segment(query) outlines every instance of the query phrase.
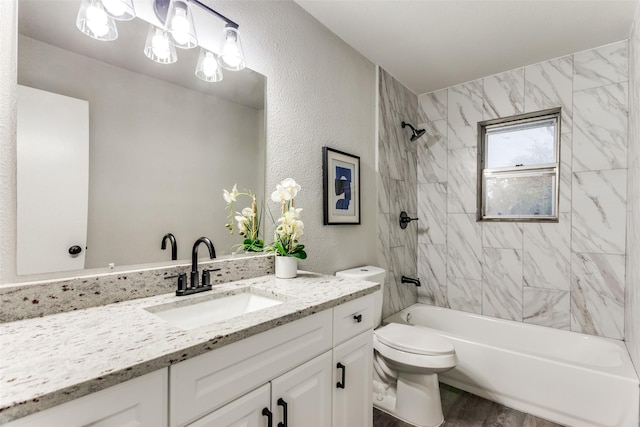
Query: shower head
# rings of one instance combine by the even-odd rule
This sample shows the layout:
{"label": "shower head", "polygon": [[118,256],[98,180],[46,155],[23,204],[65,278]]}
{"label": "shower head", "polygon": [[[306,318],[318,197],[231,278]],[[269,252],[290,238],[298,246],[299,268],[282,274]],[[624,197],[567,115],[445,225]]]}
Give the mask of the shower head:
{"label": "shower head", "polygon": [[411,128],[412,132],[412,134],[409,141],[413,142],[420,138],[420,137],[424,135],[425,131],[424,129],[416,129],[410,124],[403,121],[401,125],[403,129],[407,126]]}

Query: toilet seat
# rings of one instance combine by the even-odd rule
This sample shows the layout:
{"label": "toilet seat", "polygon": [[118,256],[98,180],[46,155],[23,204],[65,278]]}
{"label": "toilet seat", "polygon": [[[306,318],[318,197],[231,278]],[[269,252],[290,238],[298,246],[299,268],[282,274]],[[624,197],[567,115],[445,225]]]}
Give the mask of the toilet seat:
{"label": "toilet seat", "polygon": [[409,325],[395,323],[391,323],[376,330],[375,334],[378,340],[383,344],[394,349],[414,354],[429,356],[437,356],[451,354],[455,353],[455,348],[451,342],[423,328],[416,327]]}
{"label": "toilet seat", "polygon": [[453,344],[447,340],[423,328],[401,324],[391,323],[374,331],[374,341],[373,346],[376,351],[385,358],[391,368],[410,373],[418,373],[422,374],[444,372],[456,366],[457,358]]}

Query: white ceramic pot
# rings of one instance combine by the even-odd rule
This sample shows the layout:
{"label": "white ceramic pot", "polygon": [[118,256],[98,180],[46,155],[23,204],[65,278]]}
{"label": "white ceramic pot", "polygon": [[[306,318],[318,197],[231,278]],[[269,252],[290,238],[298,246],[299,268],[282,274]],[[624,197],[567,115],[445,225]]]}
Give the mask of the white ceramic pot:
{"label": "white ceramic pot", "polygon": [[291,278],[295,278],[297,275],[297,258],[288,256],[275,256],[275,274],[277,278],[282,278],[286,279]]}

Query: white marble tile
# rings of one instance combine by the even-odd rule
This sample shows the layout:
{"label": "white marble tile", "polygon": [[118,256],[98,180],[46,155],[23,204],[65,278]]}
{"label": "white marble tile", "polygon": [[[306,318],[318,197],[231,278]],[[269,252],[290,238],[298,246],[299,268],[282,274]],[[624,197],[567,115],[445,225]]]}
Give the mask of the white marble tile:
{"label": "white marble tile", "polygon": [[477,153],[475,147],[469,147],[450,150],[448,150],[448,177],[447,182],[448,186],[447,203],[447,207],[448,213],[476,213],[477,207],[476,192],[477,194]]}
{"label": "white marble tile", "polygon": [[524,286],[568,291],[570,287],[571,257],[571,213],[560,213],[558,223],[538,223],[524,224],[524,253],[523,276]]}
{"label": "white marble tile", "polygon": [[525,112],[532,112],[557,107],[562,107],[562,114],[561,133],[570,133],[572,128],[572,93],[573,61],[571,55],[560,58],[525,67]]}
{"label": "white marble tile", "polygon": [[629,69],[628,42],[627,40],[574,54],[574,91],[578,91],[620,82],[627,81],[629,76]]}
{"label": "white marble tile", "polygon": [[619,254],[625,254],[626,204],[626,170],[610,170],[602,171],[573,173],[572,190],[572,251],[577,252],[585,252]]}
{"label": "white marble tile", "polygon": [[482,222],[483,230],[483,247],[487,248],[502,248],[523,249],[523,228],[522,224],[514,222]]}
{"label": "white marble tile", "polygon": [[559,189],[560,195],[558,212],[562,213],[565,212],[571,212],[572,208],[571,201],[572,166],[572,133],[561,134],[560,157],[560,185]]}
{"label": "white marble tile", "polygon": [[523,259],[521,250],[485,248],[483,262],[483,314],[516,321],[522,321],[523,317],[522,282],[522,267]]}
{"label": "white marble tile", "polygon": [[448,154],[447,145],[447,120],[433,121],[435,122],[424,123],[420,125],[426,132],[424,136],[417,141],[418,167],[417,174],[418,182],[422,183],[447,182],[447,158]]}
{"label": "white marble tile", "polygon": [[[410,223],[405,231],[407,231],[405,238],[405,275],[418,275],[417,259],[418,255],[418,223],[414,221]],[[410,213],[411,217],[416,217],[416,213]]]}
{"label": "white marble tile", "polygon": [[569,330],[571,321],[570,312],[570,293],[566,291],[532,288],[523,288],[523,309],[524,317],[523,321],[527,323],[567,330]]}
{"label": "white marble tile", "polygon": [[379,95],[381,109],[392,111],[400,111],[403,103],[401,97],[403,93],[397,90],[397,81],[387,72],[381,66],[379,69]]}
{"label": "white marble tile", "polygon": [[389,272],[390,254],[389,236],[390,232],[389,227],[390,227],[389,220],[390,214],[378,213],[378,233],[377,244],[378,262],[378,266],[384,269]]}
{"label": "white marble tile", "polygon": [[483,79],[484,95],[483,101],[484,109],[484,120],[492,119],[520,114],[524,112],[524,68],[519,68],[507,72],[491,76]]}
{"label": "white marble tile", "polygon": [[389,178],[380,172],[376,174],[377,184],[378,211],[378,213],[384,213],[388,214],[390,211],[389,192],[390,194],[389,182]]}
{"label": "white marble tile", "polygon": [[413,190],[411,185],[403,181],[390,179],[390,184],[390,241],[389,243],[391,247],[404,246],[407,242],[407,237],[410,233],[414,233],[417,238],[417,223],[413,220],[406,229],[401,229],[399,225],[399,216],[402,211],[407,212],[411,218],[417,217],[417,208],[416,204],[417,190]]}
{"label": "white marble tile", "polygon": [[424,113],[427,121],[435,121],[447,118],[447,89],[443,89],[441,90],[424,94],[418,96],[418,101],[421,107],[421,109]]}
{"label": "white marble tile", "polygon": [[422,244],[426,243],[435,244],[446,244],[447,204],[447,184],[441,183],[433,184],[418,184],[418,199],[419,203],[418,214],[418,242]]}
{"label": "white marble tile", "polygon": [[405,249],[403,245],[398,247],[392,247],[390,250],[390,267],[388,272],[389,278],[388,293],[386,301],[383,301],[383,316],[385,317],[398,311],[403,308],[403,298],[401,294],[404,290],[405,284],[401,284],[401,277],[404,273],[405,267]]}
{"label": "white marble tile", "polygon": [[450,308],[457,310],[479,314],[482,314],[482,280],[475,280],[449,277],[447,283],[447,298]]}
{"label": "white marble tile", "polygon": [[482,93],[482,81],[479,80],[468,83],[448,88],[448,148],[451,149],[465,147],[473,147],[477,146],[477,122],[482,121],[483,114]]}
{"label": "white marble tile", "polygon": [[447,298],[447,280],[446,257],[446,245],[442,245],[420,244],[418,252],[418,275],[421,281],[422,286],[417,289],[419,302],[442,307],[448,307]]}
{"label": "white marble tile", "polygon": [[478,280],[482,280],[482,229],[481,224],[476,221],[475,215],[469,214],[449,214],[447,221],[447,261],[448,277],[465,278]]}
{"label": "white marble tile", "polygon": [[407,161],[406,150],[406,146],[409,141],[404,129],[401,128],[401,124],[402,120],[397,112],[393,111],[391,113],[391,117],[385,120],[384,125],[387,129],[388,137],[389,138],[387,155],[388,161],[388,175],[391,179],[402,180]]}
{"label": "white marble tile", "polygon": [[571,330],[575,331],[604,336],[616,339],[622,339],[624,335],[623,331],[624,319],[624,297],[625,259],[624,255],[573,253],[572,259],[571,308]]}
{"label": "white marble tile", "polygon": [[627,168],[628,106],[628,84],[625,82],[586,90],[574,93],[573,161],[572,170],[577,171],[610,169]]}

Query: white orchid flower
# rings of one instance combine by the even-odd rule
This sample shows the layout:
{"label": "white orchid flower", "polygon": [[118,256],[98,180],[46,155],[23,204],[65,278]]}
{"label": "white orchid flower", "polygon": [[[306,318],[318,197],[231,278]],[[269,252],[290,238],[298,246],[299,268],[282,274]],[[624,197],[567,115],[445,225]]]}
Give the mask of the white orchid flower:
{"label": "white orchid flower", "polygon": [[227,191],[228,190],[223,190],[223,197],[227,204],[232,203],[237,201],[237,197],[239,193],[237,189],[237,184],[234,184],[234,185],[231,192]]}

